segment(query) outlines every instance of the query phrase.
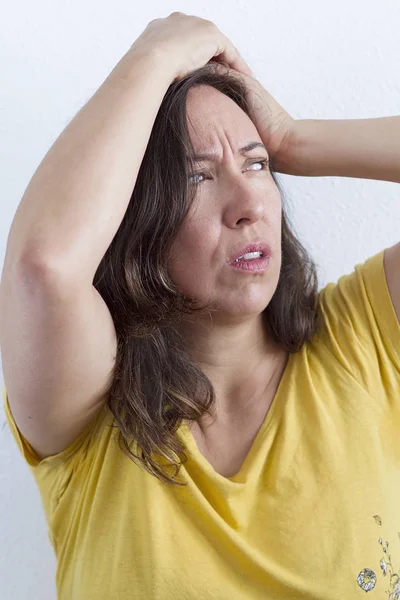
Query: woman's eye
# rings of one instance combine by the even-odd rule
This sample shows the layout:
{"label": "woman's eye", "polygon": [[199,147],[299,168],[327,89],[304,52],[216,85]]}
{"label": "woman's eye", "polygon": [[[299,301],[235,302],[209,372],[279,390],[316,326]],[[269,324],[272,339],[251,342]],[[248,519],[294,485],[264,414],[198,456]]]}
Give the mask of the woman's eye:
{"label": "woman's eye", "polygon": [[[261,164],[262,168],[258,170],[260,171],[267,170],[269,166],[269,159],[262,159],[264,160],[259,160],[252,163],[248,166],[252,166],[255,164]],[[208,174],[205,172],[199,172],[191,175],[189,179],[192,180],[192,178],[194,178],[198,176],[203,176],[203,177]],[[199,182],[197,183],[201,183],[201,181]]]}
{"label": "woman's eye", "polygon": [[[200,173],[195,173],[193,174],[189,177],[190,183],[193,183],[193,178],[200,176],[204,176],[206,174],[203,172],[198,172]],[[197,183],[202,183],[198,181],[197,181]]]}
{"label": "woman's eye", "polygon": [[262,159],[264,160],[259,160],[252,163],[251,163],[250,167],[251,166],[255,164],[261,164],[262,166],[263,167],[259,170],[264,170],[268,168],[269,164],[269,159]]}

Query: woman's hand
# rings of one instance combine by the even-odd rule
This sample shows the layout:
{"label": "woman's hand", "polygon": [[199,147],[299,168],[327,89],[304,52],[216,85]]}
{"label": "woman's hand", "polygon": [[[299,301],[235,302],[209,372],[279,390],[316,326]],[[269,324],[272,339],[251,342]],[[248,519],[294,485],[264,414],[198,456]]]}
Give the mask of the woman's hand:
{"label": "woman's hand", "polygon": [[242,79],[246,88],[246,95],[250,109],[250,117],[254,123],[269,153],[272,169],[278,172],[291,174],[291,166],[289,158],[289,152],[295,121],[256,79],[246,62],[235,47],[211,21],[179,12],[173,12],[168,17],[152,20],[131,48],[158,55],[168,66],[173,80],[179,80],[191,72],[209,63],[222,70]]}
{"label": "woman's hand", "polygon": [[226,72],[240,79],[246,85],[246,96],[250,109],[250,117],[256,127],[263,142],[267,148],[270,157],[271,167],[274,171],[288,174],[292,174],[292,167],[290,159],[290,149],[293,142],[294,129],[296,121],[272,96],[257,80],[252,74],[245,74],[229,67],[229,65],[220,64],[214,60],[210,60],[210,64],[215,65],[216,71]]}
{"label": "woman's hand", "polygon": [[225,63],[239,72],[251,75],[251,70],[236,48],[222,33],[215,24],[208,20],[178,12],[174,12],[167,17],[152,20],[132,46],[152,53],[157,52],[162,60],[167,60],[174,74],[174,80],[179,80],[191,72],[206,65],[212,58]]}

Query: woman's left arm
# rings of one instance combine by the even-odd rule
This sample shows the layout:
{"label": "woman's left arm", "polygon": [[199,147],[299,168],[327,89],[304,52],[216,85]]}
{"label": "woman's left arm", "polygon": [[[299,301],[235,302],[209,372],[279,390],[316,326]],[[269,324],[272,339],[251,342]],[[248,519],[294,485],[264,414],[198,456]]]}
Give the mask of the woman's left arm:
{"label": "woman's left arm", "polygon": [[[286,148],[283,173],[301,176],[338,176],[382,180],[400,183],[400,116],[354,120],[298,120],[294,122]],[[396,244],[385,249],[384,258],[385,273],[390,294],[394,308],[400,324],[400,241]]]}
{"label": "woman's left arm", "polygon": [[400,116],[350,120],[317,120],[311,119],[295,120],[286,147],[286,154],[284,158],[285,167],[282,172],[297,176],[319,177],[328,176],[349,177],[389,181],[400,183]]}

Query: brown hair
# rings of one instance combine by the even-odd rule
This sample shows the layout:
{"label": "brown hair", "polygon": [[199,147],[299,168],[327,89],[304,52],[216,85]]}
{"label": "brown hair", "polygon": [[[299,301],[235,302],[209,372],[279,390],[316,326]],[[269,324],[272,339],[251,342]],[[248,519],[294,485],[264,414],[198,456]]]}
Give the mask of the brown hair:
{"label": "brown hair", "polygon": [[[162,482],[183,485],[174,480],[180,469],[179,455],[185,463],[187,458],[175,434],[183,419],[197,420],[210,409],[215,400],[215,393],[210,380],[192,360],[175,326],[184,315],[210,311],[209,306],[199,306],[194,299],[184,296],[170,278],[167,267],[168,258],[172,243],[193,202],[197,185],[187,185],[193,165],[185,158],[193,152],[187,125],[186,100],[189,89],[198,85],[212,86],[232,99],[249,116],[244,83],[226,73],[219,72],[209,63],[169,86],[156,117],[128,207],[120,226],[96,272],[93,284],[105,301],[112,315],[117,334],[118,344],[116,360],[109,386],[107,404],[113,415],[119,431],[119,443],[125,454]],[[305,341],[311,338],[317,325],[317,279],[316,266],[290,228],[284,205],[284,195],[271,167],[271,174],[282,196],[282,260],[280,276],[276,291],[263,313],[263,321],[271,336],[290,353],[299,351]],[[166,459],[165,467],[176,472],[170,477],[162,468],[159,458]],[[129,446],[136,444],[137,454]]]}

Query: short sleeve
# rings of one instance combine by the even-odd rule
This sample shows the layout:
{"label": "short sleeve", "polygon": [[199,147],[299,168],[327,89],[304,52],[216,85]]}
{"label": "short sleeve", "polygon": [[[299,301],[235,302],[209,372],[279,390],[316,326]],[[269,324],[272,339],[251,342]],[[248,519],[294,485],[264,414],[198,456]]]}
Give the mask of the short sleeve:
{"label": "short sleeve", "polygon": [[37,455],[32,447],[19,430],[12,414],[5,385],[3,383],[3,393],[5,417],[13,437],[21,454],[28,466],[38,486],[44,507],[47,516],[53,514],[62,495],[73,478],[74,474],[84,461],[87,460],[94,444],[96,432],[104,417],[105,410],[100,412],[77,438],[65,449],[59,453],[42,459]]}
{"label": "short sleeve", "polygon": [[386,391],[400,393],[400,325],[391,298],[387,282],[384,265],[384,250],[368,258],[364,263],[356,264],[353,271],[340,277],[336,283],[329,283],[319,292],[319,307],[322,313],[324,325],[319,337],[329,350],[333,358],[339,362],[370,393],[382,392],[382,386]]}

